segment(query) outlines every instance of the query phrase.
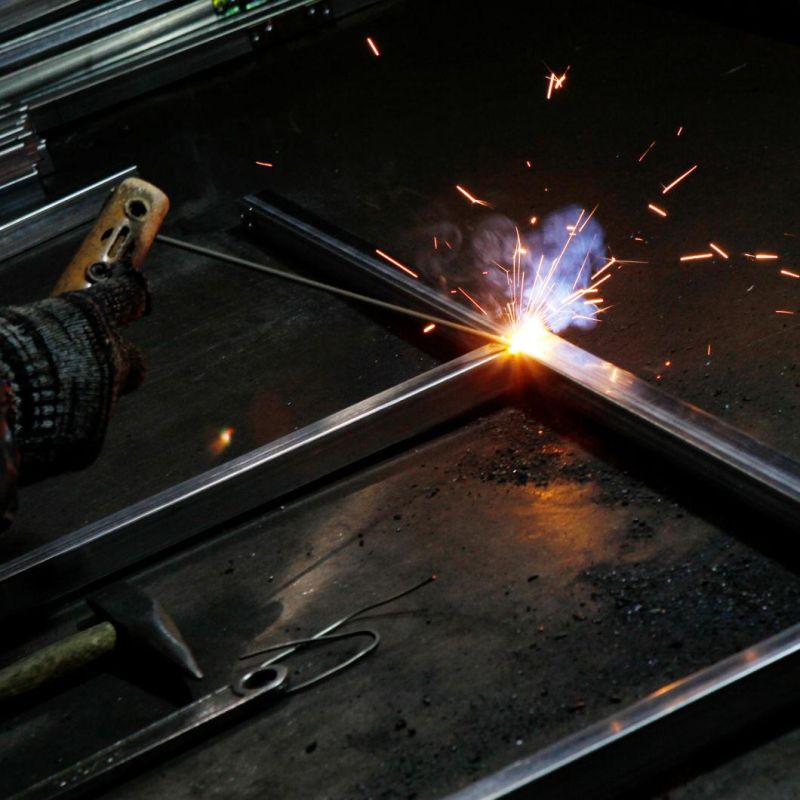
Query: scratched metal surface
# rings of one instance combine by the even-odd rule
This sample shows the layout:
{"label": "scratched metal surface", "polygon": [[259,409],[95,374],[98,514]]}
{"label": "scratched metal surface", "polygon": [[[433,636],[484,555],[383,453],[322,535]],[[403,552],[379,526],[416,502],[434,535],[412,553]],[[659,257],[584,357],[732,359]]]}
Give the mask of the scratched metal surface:
{"label": "scratched metal surface", "polygon": [[[133,161],[174,197],[173,232],[257,253],[234,232],[231,199],[264,185],[285,193],[354,232],[411,259],[432,224],[472,225],[480,217],[452,189],[459,182],[519,221],[572,202],[595,205],[616,257],[639,261],[616,272],[604,295],[615,307],[597,331],[575,338],[585,346],[798,456],[796,322],[773,311],[797,308],[800,287],[771,264],[748,261],[741,252],[777,252],[789,270],[797,256],[796,144],[800,118],[786,98],[797,94],[798,66],[795,49],[644,6],[493,4],[489,7],[407,2],[340,31],[191,80],[49,138],[56,162],[92,176]],[[379,620],[387,641],[371,662],[127,788],[118,796],[249,796],[269,788],[272,796],[434,797],[588,722],[649,690],[797,620],[797,580],[783,552],[767,557],[744,543],[766,533],[760,521],[734,521],[667,476],[649,476],[631,459],[609,468],[615,445],[589,446],[573,424],[539,424],[536,414],[505,411],[421,453],[257,520],[142,577],[173,609],[209,663],[208,687],[220,684],[241,647],[282,615],[269,635],[307,631],[352,607],[361,590],[373,597],[431,570],[442,570],[442,583],[404,605],[429,612]],[[274,392],[282,405],[297,396],[276,353],[312,349],[312,364],[331,360],[327,332],[313,329],[292,340],[293,322],[331,313],[359,345],[344,350],[359,389],[369,389],[376,373],[392,383],[437,358],[385,332],[386,321],[355,324],[355,311],[209,265],[158,253],[151,272],[172,333],[204,342],[189,373],[203,375],[197,390],[238,396],[240,372],[224,392],[217,379],[230,354],[214,350],[220,323],[235,329],[266,376],[249,390]],[[118,672],[81,679],[64,696],[8,721],[1,735],[17,766],[4,779],[23,782],[55,759],[71,757],[171,707]],[[206,437],[223,424],[199,398],[175,417],[169,351],[154,318],[136,327],[160,365],[151,396],[139,394],[144,421],[174,420],[167,462],[192,469],[204,464]],[[60,514],[94,514],[104,499],[75,476],[22,496],[60,502]],[[133,397],[126,399],[109,444],[119,465],[140,441]],[[196,335],[179,315],[187,292],[197,308],[210,309],[236,280],[223,320],[196,315]],[[728,249],[732,260],[681,266],[679,255],[706,249],[710,240]],[[571,65],[567,88],[547,104],[543,60],[555,70]],[[698,171],[664,198],[659,187],[696,162]],[[54,732],[66,724],[81,732],[53,752]],[[798,787],[797,768],[784,764],[780,785]],[[151,481],[119,468],[114,485]],[[648,201],[669,205],[666,221],[646,212]],[[305,366],[322,396],[333,386]],[[258,314],[280,292],[267,327]],[[366,34],[381,44],[381,59],[369,55]],[[59,623],[67,631],[80,614],[70,609]],[[256,158],[276,164],[269,172],[254,166]]]}

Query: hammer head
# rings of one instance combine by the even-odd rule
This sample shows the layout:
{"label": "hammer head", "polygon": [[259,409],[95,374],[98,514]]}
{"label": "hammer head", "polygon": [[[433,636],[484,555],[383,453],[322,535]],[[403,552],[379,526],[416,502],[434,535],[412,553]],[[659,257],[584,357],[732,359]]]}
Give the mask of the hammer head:
{"label": "hammer head", "polygon": [[203,675],[189,647],[181,635],[175,623],[159,603],[140,589],[126,582],[119,582],[87,598],[88,605],[99,617],[112,623],[116,629],[127,641],[136,646],[140,645],[156,652],[178,667],[188,676],[200,679]]}

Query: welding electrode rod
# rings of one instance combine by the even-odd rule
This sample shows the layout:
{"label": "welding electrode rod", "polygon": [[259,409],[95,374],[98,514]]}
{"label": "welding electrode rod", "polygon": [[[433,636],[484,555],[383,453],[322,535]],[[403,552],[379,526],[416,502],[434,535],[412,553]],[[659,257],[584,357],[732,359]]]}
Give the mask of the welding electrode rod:
{"label": "welding electrode rod", "polygon": [[506,345],[507,341],[502,337],[487,331],[478,329],[449,320],[358,293],[260,263],[230,255],[226,253],[161,234],[156,239],[165,244],[196,253],[222,261],[231,263],[338,295],[348,299],[365,303],[432,323],[485,338]]}

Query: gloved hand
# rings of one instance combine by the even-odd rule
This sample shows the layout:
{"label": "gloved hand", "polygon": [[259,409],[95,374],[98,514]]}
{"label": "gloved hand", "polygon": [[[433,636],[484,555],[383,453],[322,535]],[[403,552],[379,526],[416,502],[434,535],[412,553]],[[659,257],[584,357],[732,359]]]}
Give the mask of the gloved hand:
{"label": "gloved hand", "polygon": [[[145,279],[139,271],[127,270],[119,276],[98,283],[87,289],[68,293],[24,306],[0,308],[0,383],[5,389],[6,410],[5,417],[19,455],[20,479],[27,482],[66,470],[82,468],[94,460],[102,446],[112,406],[119,394],[137,387],[143,378],[143,363],[139,351],[119,335],[117,328],[141,317],[150,307]],[[0,515],[9,489],[0,472]],[[3,448],[7,475],[13,456],[7,443]]]}

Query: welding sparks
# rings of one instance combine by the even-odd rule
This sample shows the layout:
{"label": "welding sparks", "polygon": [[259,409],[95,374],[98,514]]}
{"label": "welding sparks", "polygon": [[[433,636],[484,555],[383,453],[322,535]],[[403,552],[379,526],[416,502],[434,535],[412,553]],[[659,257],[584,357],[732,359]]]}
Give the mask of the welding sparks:
{"label": "welding sparks", "polygon": [[563,88],[570,66],[568,66],[563,74],[559,76],[551,70],[550,74],[546,78],[548,84],[546,94],[546,99],[550,100],[554,92]]}
{"label": "welding sparks", "polygon": [[679,126],[676,133],[676,136],[679,137],[681,136],[684,130],[684,128],[683,126]]}
{"label": "welding sparks", "polygon": [[679,176],[669,184],[662,189],[662,194],[666,194],[690,175],[698,168],[697,163],[685,172]]}
{"label": "welding sparks", "polygon": [[796,279],[800,279],[800,274],[790,271],[791,270],[781,269],[780,274],[784,276]]}
{"label": "welding sparks", "polygon": [[263,167],[269,168],[273,168],[273,164],[269,162],[261,161],[255,161],[256,165]]}
{"label": "welding sparks", "polygon": [[367,37],[366,42],[375,57],[380,57],[381,54],[379,49],[375,42],[371,37]]}
{"label": "welding sparks", "polygon": [[514,228],[516,239],[508,268],[495,261],[491,261],[503,274],[493,273],[488,277],[496,283],[505,283],[506,302],[502,308],[507,330],[506,339],[511,353],[535,353],[547,340],[548,331],[560,331],[572,324],[586,325],[596,323],[598,315],[606,310],[603,298],[598,295],[599,287],[613,276],[607,271],[616,260],[603,258],[602,230],[596,222],[587,228],[596,208],[588,216],[585,210],[571,209],[565,213],[575,213],[578,217],[566,218],[564,211],[544,218],[541,232],[529,232],[523,237],[518,228]]}
{"label": "welding sparks", "polygon": [[414,278],[419,278],[419,275],[412,270],[411,269],[379,249],[375,249],[376,254],[383,258],[409,275]]}
{"label": "welding sparks", "polygon": [[664,218],[668,216],[667,212],[662,208],[654,204],[649,203],[647,208],[656,214]]}
{"label": "welding sparks", "polygon": [[461,287],[458,287],[458,291],[468,299],[480,312],[486,316],[489,316],[485,309],[465,290]]}
{"label": "welding sparks", "polygon": [[683,262],[695,261],[713,259],[713,253],[701,253],[699,254],[693,254],[682,256],[680,257],[680,261]]}
{"label": "welding sparks", "polygon": [[788,310],[775,310],[775,314],[782,315],[794,315],[795,313],[794,311]]}
{"label": "welding sparks", "polygon": [[547,340],[549,332],[543,323],[536,318],[532,318],[519,327],[510,334],[508,341],[508,352],[513,355],[524,353],[530,354],[540,352],[543,343]]}
{"label": "welding sparks", "polygon": [[638,162],[641,163],[656,144],[654,139],[650,144],[638,158]]}
{"label": "welding sparks", "polygon": [[473,204],[475,204],[490,208],[493,206],[488,202],[484,200],[477,198],[464,188],[460,185],[456,185],[455,187],[457,191],[458,191]]}
{"label": "welding sparks", "polygon": [[221,454],[224,450],[228,448],[232,441],[235,430],[231,427],[226,427],[217,434],[209,445],[209,450],[212,454],[217,455]]}
{"label": "welding sparks", "polygon": [[428,334],[435,330],[436,326],[434,323],[430,323],[423,328],[423,332],[424,334]]}
{"label": "welding sparks", "polygon": [[752,257],[757,261],[778,260],[779,256],[777,254],[767,253],[757,253]]}
{"label": "welding sparks", "polygon": [[719,255],[723,258],[727,260],[729,259],[729,255],[717,245],[713,242],[709,242],[709,247]]}

